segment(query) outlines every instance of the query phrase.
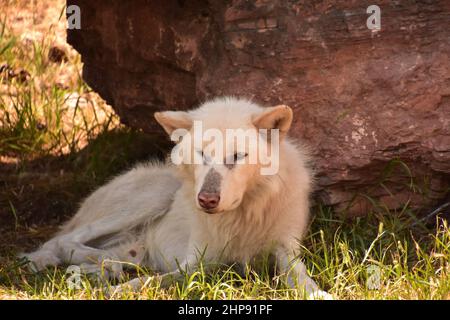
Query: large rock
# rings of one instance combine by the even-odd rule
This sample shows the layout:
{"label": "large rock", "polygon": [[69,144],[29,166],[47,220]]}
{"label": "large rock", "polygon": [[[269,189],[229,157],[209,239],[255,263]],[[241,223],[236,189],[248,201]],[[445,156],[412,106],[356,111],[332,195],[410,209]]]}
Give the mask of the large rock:
{"label": "large rock", "polygon": [[148,131],[157,130],[151,114],[159,109],[190,109],[206,98],[229,94],[248,97],[268,105],[283,103],[293,107],[295,114],[293,134],[304,139],[311,147],[317,170],[318,194],[325,203],[350,208],[351,212],[362,214],[375,199],[389,208],[398,208],[409,201],[413,205],[427,205],[445,197],[450,184],[450,0],[424,1],[375,1],[381,7],[381,31],[371,31],[366,27],[367,8],[374,1],[285,1],[281,0],[191,1],[178,0],[154,1],[135,0],[131,1],[112,0],[106,1],[68,0],[68,4],[77,4],[81,9],[81,30],[69,30],[68,41],[81,53],[84,64],[84,78],[119,114],[124,123]]}

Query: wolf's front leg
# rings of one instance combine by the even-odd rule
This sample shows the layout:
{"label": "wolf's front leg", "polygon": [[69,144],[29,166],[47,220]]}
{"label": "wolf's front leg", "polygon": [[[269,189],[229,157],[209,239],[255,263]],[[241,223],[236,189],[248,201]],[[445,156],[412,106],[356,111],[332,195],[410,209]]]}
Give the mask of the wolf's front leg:
{"label": "wolf's front leg", "polygon": [[279,250],[276,255],[278,264],[282,272],[286,273],[288,284],[293,288],[303,288],[309,299],[317,299],[330,300],[334,298],[331,295],[324,291],[320,290],[316,283],[308,276],[305,265],[303,263],[300,259],[293,255],[288,254],[283,250]]}

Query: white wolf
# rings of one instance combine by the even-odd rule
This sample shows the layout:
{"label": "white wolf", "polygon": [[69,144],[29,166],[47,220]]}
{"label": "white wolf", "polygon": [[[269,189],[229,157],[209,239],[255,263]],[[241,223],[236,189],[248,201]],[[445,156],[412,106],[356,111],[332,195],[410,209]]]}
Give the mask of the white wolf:
{"label": "white wolf", "polygon": [[[178,129],[192,130],[193,120],[201,121],[204,129],[213,128],[222,131],[229,129],[278,129],[277,141],[271,141],[269,133],[266,143],[279,143],[279,171],[273,175],[260,175],[261,164],[242,161],[232,164],[217,164],[205,161],[199,164],[154,164],[140,165],[111,181],[91,194],[82,204],[78,212],[62,229],[56,236],[44,244],[39,250],[25,255],[39,271],[47,266],[68,263],[80,265],[87,270],[98,270],[101,266],[106,267],[113,276],[120,276],[124,262],[149,267],[164,274],[177,275],[181,270],[192,270],[198,263],[200,254],[203,263],[250,263],[261,253],[271,252],[277,261],[277,268],[286,273],[289,284],[298,288],[303,288],[307,294],[315,297],[330,298],[328,294],[320,290],[313,280],[307,275],[304,264],[299,259],[299,241],[305,233],[309,214],[309,201],[312,179],[311,171],[307,168],[305,152],[286,137],[293,118],[292,109],[283,105],[265,108],[246,100],[226,97],[212,100],[189,112],[173,111],[155,113],[155,118],[169,135]],[[146,278],[137,278],[126,283],[136,290],[146,283]],[[246,149],[225,155],[234,159],[245,158],[250,150]],[[199,150],[192,150],[193,154],[197,152],[204,157],[209,141],[201,141]]]}

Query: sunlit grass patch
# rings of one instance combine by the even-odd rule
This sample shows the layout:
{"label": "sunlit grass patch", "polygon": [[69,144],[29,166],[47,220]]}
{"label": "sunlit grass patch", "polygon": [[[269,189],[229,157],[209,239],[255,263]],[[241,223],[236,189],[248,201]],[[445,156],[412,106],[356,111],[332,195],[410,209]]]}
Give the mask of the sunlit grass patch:
{"label": "sunlit grass patch", "polygon": [[331,288],[331,292],[342,298],[353,299],[447,299],[450,291],[450,233],[447,221],[443,219],[436,220],[436,225],[425,229],[418,226],[412,227],[413,222],[417,221],[413,213],[386,213],[382,215],[372,215],[362,218],[339,220],[330,212],[316,218],[314,228],[319,230],[309,238],[305,245],[306,259],[309,265],[309,269],[322,276],[324,286]]}
{"label": "sunlit grass patch", "polygon": [[[118,126],[118,119],[110,107],[105,104],[84,82],[81,77],[81,70],[82,66],[79,55],[67,46],[59,48],[56,43],[50,29],[48,34],[40,39],[29,38],[12,33],[6,24],[6,17],[0,17],[0,142],[0,152],[3,156],[16,157],[28,159],[48,154],[57,155],[66,154],[77,151],[86,146],[87,142],[102,132]],[[55,50],[62,55],[55,58]]]}

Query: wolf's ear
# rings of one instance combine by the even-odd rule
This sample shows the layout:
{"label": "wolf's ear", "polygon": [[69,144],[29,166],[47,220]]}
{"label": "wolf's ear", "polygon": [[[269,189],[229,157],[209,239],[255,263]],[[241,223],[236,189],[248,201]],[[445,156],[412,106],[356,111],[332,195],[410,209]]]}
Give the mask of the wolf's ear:
{"label": "wolf's ear", "polygon": [[280,105],[268,108],[262,113],[257,115],[253,119],[253,123],[257,129],[279,129],[280,139],[284,137],[288,131],[291,125],[293,117],[293,113],[292,109],[288,106],[284,105]]}
{"label": "wolf's ear", "polygon": [[179,111],[166,111],[164,112],[154,112],[154,116],[156,120],[163,128],[168,134],[170,136],[174,130],[179,129],[183,129],[190,130],[193,124],[192,120],[187,112]]}

